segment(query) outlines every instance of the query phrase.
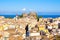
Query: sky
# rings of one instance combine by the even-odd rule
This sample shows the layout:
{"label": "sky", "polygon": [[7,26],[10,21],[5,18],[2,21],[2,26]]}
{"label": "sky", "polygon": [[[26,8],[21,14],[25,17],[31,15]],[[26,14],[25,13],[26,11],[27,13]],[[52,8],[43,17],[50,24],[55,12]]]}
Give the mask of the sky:
{"label": "sky", "polygon": [[[15,13],[22,12],[25,11],[23,12],[28,11],[26,12],[31,11],[42,12],[60,12],[60,0],[0,0],[0,14],[9,14],[7,13],[11,14],[15,14],[13,13],[17,12]],[[46,14],[47,13],[45,13],[45,14]]]}

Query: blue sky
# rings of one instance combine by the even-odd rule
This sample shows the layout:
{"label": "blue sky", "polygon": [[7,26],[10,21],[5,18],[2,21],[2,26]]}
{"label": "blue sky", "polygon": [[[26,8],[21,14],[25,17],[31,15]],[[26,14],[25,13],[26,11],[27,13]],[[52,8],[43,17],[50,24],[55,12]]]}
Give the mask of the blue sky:
{"label": "blue sky", "polygon": [[[6,15],[8,12],[16,12],[27,11],[31,11],[34,10],[32,11],[43,12],[60,12],[60,0],[0,0],[0,14],[3,12],[7,12]],[[12,13],[8,13],[10,14]],[[13,14],[14,14],[15,13],[13,13]]]}

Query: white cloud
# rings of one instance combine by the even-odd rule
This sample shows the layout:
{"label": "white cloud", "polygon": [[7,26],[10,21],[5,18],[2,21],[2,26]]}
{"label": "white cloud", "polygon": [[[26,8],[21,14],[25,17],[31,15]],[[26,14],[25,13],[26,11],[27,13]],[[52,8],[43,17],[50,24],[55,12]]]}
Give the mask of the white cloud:
{"label": "white cloud", "polygon": [[26,8],[23,8],[22,11],[26,11]]}

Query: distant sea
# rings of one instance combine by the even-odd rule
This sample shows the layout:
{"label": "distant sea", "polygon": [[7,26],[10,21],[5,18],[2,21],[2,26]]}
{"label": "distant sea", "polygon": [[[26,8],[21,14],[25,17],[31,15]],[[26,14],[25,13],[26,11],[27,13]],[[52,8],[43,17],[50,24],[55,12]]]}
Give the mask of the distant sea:
{"label": "distant sea", "polygon": [[[42,17],[41,16],[44,18],[55,18],[60,17],[60,15],[38,15],[38,17]],[[13,18],[17,16],[15,15],[0,15],[0,16],[4,16],[6,18]]]}
{"label": "distant sea", "polygon": [[[44,18],[55,18],[60,17],[60,12],[37,12],[38,17],[42,16]],[[0,16],[4,16],[6,18],[14,18],[16,15],[16,13],[0,13]],[[19,12],[17,13],[20,15],[23,13]],[[12,15],[11,16],[11,14],[12,14]]]}

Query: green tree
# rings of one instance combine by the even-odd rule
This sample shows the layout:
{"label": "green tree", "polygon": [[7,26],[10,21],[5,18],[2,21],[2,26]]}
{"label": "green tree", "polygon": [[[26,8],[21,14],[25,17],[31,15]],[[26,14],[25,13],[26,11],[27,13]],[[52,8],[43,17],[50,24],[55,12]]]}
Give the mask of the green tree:
{"label": "green tree", "polygon": [[23,13],[22,15],[19,15],[18,18],[22,18],[23,17]]}
{"label": "green tree", "polygon": [[41,18],[42,18],[42,16],[38,17]]}

